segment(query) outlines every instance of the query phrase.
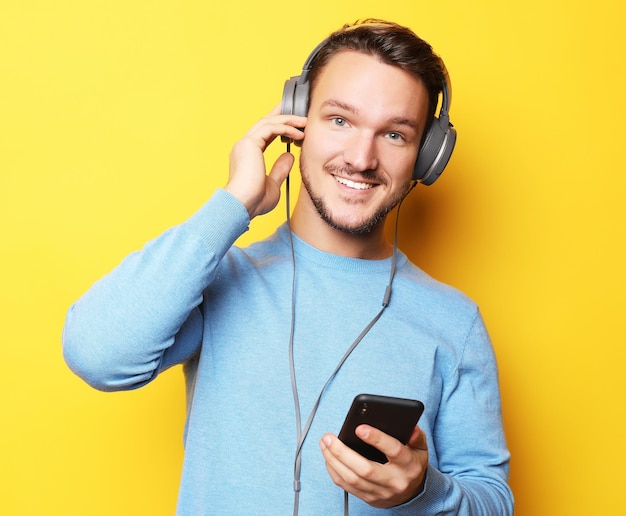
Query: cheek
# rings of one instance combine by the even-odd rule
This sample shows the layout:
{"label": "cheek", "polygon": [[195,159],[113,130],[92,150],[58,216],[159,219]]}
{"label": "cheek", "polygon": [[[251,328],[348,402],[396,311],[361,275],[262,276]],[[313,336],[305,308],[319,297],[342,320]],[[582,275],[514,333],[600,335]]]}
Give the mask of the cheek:
{"label": "cheek", "polygon": [[326,162],[341,154],[341,142],[326,131],[319,130],[315,125],[306,128],[305,137],[302,143],[301,152],[306,155],[307,162]]}
{"label": "cheek", "polygon": [[403,183],[411,180],[416,160],[416,152],[407,152],[399,153],[395,151],[387,154],[385,156],[381,162],[382,166],[398,181]]}

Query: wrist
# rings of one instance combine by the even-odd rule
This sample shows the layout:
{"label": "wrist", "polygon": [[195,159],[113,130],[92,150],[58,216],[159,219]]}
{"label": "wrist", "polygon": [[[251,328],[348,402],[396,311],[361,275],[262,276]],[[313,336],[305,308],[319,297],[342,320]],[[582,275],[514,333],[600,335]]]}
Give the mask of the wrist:
{"label": "wrist", "polygon": [[249,194],[249,189],[241,188],[229,182],[224,188],[224,190],[241,203],[248,213],[250,219],[254,218],[258,203],[257,199]]}

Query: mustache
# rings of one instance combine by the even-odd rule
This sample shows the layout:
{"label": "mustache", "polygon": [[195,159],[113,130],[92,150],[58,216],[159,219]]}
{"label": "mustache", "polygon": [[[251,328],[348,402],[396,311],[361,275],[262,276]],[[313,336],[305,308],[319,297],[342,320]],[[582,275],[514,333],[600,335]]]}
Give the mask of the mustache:
{"label": "mustache", "polygon": [[327,164],[323,166],[323,170],[328,173],[335,175],[339,175],[347,177],[356,176],[365,180],[379,183],[385,185],[387,184],[386,178],[379,175],[376,170],[371,169],[361,170],[358,171],[350,165],[341,165]]}

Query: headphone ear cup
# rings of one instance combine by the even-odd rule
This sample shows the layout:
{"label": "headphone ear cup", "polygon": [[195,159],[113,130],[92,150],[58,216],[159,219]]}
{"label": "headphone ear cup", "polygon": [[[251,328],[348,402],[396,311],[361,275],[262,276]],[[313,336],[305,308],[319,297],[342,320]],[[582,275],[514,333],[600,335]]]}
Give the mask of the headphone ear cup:
{"label": "headphone ear cup", "polygon": [[[309,97],[309,85],[308,80],[301,81],[301,76],[294,76],[285,82],[281,104],[281,114],[286,115],[293,114],[299,116],[307,116]],[[290,143],[291,139],[283,136],[281,139],[283,143]]]}
{"label": "headphone ear cup", "polygon": [[456,131],[450,122],[448,116],[442,116],[439,118],[435,117],[420,149],[417,158],[414,169],[413,179],[426,185],[430,185],[435,182],[444,170],[452,154],[456,141],[457,136]]}
{"label": "headphone ear cup", "polygon": [[296,83],[299,76],[291,78],[285,82],[282,98],[281,105],[281,114],[293,114],[294,95],[295,93]]}
{"label": "headphone ear cup", "polygon": [[281,105],[281,114],[293,114],[299,116],[307,116],[309,97],[309,84],[307,80],[302,81],[301,76],[294,76],[285,82],[285,83]]}

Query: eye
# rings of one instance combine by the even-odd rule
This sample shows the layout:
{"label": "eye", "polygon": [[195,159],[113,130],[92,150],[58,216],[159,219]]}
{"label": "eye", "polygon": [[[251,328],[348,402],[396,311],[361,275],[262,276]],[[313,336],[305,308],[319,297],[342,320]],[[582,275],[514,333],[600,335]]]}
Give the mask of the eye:
{"label": "eye", "polygon": [[330,120],[334,123],[333,124],[337,126],[342,127],[347,125],[347,121],[343,118],[341,117],[334,117]]}
{"label": "eye", "polygon": [[389,140],[400,142],[404,140],[404,137],[399,133],[395,132],[391,132],[387,134],[387,138],[391,139]]}

